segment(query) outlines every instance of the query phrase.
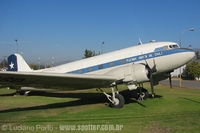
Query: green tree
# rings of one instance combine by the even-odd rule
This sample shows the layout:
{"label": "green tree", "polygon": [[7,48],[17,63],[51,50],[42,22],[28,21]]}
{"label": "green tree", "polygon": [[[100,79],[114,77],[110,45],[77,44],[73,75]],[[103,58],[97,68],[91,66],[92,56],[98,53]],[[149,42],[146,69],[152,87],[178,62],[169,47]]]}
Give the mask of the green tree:
{"label": "green tree", "polygon": [[185,69],[184,72],[186,74],[189,76],[195,77],[199,77],[200,75],[200,63],[196,61],[192,61],[191,63],[187,64]]}
{"label": "green tree", "polygon": [[0,64],[0,68],[4,68],[7,67],[8,63],[6,59],[4,58],[2,62]]}
{"label": "green tree", "polygon": [[196,60],[199,60],[200,58],[199,51],[197,51],[195,52],[196,58]]}
{"label": "green tree", "polygon": [[29,64],[30,68],[34,70],[38,70],[38,66],[34,64]]}
{"label": "green tree", "polygon": [[95,56],[99,55],[101,53],[97,54],[96,55],[95,51],[90,50],[86,49],[85,52],[84,57],[82,57],[83,59]]}
{"label": "green tree", "polygon": [[[35,64],[31,63],[30,65],[29,63],[29,67],[34,70],[39,70],[39,66]],[[49,68],[53,66],[47,65],[45,66],[41,65],[40,68],[41,69]]]}

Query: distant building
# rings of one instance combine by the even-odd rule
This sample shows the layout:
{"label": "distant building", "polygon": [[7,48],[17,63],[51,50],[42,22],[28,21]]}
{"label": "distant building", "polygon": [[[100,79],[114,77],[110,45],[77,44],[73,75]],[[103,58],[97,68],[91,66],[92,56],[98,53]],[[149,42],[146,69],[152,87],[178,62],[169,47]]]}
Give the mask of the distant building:
{"label": "distant building", "polygon": [[186,66],[187,65],[185,65],[181,67],[176,69],[172,72],[171,73],[172,76],[177,76],[177,78],[180,74],[181,73],[182,74]]}
{"label": "distant building", "polygon": [[3,67],[5,68],[1,68],[0,71],[7,71],[7,67]]}

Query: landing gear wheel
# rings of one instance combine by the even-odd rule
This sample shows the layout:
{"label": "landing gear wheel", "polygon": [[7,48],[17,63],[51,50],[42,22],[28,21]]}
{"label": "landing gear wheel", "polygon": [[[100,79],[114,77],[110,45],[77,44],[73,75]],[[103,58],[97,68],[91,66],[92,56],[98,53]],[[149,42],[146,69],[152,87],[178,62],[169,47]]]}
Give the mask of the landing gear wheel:
{"label": "landing gear wheel", "polygon": [[137,100],[147,100],[149,96],[149,94],[147,90],[143,88],[138,88],[137,95],[138,93],[138,97]]}
{"label": "landing gear wheel", "polygon": [[110,103],[110,107],[115,108],[122,108],[125,102],[124,97],[120,94],[115,94],[115,96],[114,103]]}
{"label": "landing gear wheel", "polygon": [[20,90],[16,90],[15,94],[13,95],[16,96],[20,96],[21,94],[20,93],[21,91]]}
{"label": "landing gear wheel", "polygon": [[24,96],[29,96],[29,93],[32,91],[25,91],[24,94]]}

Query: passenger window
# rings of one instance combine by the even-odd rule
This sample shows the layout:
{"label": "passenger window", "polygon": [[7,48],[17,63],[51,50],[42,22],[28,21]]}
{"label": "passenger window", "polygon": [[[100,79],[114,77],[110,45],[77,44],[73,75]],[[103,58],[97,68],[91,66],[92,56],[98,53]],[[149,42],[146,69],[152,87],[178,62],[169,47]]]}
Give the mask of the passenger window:
{"label": "passenger window", "polygon": [[91,67],[87,69],[89,70],[88,71],[90,72],[94,69]]}
{"label": "passenger window", "polygon": [[81,70],[78,70],[79,75],[80,74],[84,73],[83,72],[82,68]]}
{"label": "passenger window", "polygon": [[125,64],[126,62],[125,58],[124,60],[123,58],[121,61],[121,64]]}
{"label": "passenger window", "polygon": [[109,65],[110,67],[114,66],[114,62],[110,62]]}
{"label": "passenger window", "polygon": [[103,64],[99,65],[98,66],[99,69],[103,69]]}

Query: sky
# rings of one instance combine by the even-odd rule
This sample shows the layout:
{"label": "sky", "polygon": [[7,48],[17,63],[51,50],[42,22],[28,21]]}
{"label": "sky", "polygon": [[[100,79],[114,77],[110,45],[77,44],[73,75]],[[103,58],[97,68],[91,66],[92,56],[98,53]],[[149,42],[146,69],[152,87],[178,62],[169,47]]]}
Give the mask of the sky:
{"label": "sky", "polygon": [[[0,61],[6,56],[17,52],[22,55],[27,62],[37,64],[40,58],[41,64],[45,62],[51,62],[53,57],[55,63],[83,59],[85,48],[93,51],[106,53],[112,51],[136,45],[139,43],[139,37],[144,44],[151,40],[162,41],[170,41],[179,43],[181,34],[183,31],[187,30],[182,36],[182,47],[187,47],[192,44],[192,48],[200,48],[200,0],[0,0]],[[194,28],[194,31],[189,31],[190,28]],[[101,42],[105,42],[103,46]]]}

